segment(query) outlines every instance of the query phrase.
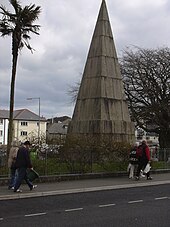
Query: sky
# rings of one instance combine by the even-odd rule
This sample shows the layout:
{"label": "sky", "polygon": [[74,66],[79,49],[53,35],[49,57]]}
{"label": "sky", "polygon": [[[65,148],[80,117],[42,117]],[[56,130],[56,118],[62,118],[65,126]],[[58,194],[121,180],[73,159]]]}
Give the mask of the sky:
{"label": "sky", "polygon": [[[27,100],[27,98],[36,98],[40,97],[40,107],[41,115],[48,119],[54,117],[67,116],[72,117],[75,104],[71,103],[71,98],[68,92],[70,86],[74,86],[76,82],[80,81],[83,73],[86,60],[94,29],[102,0],[20,0],[21,5],[24,6],[33,3],[37,6],[41,6],[42,11],[39,18],[35,23],[41,26],[39,36],[31,34],[30,44],[35,50],[32,54],[27,48],[23,48],[19,55],[15,88],[15,102],[14,109],[19,109],[26,108],[38,115],[39,109],[39,104],[38,99]],[[170,47],[170,0],[106,0],[106,2],[118,57],[121,57],[123,50],[134,45],[143,48],[147,48]],[[0,109],[9,109],[10,84],[11,76],[11,63],[12,59],[11,50],[11,37],[4,38],[0,37]],[[13,11],[8,0],[0,0],[0,4]]]}

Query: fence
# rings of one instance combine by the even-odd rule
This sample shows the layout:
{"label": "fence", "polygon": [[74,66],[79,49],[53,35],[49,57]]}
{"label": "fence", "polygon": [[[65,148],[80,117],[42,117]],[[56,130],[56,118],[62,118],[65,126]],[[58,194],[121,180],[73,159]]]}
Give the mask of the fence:
{"label": "fence", "polygon": [[[126,171],[128,163],[128,154],[120,154],[112,152],[100,152],[92,150],[84,151],[74,151],[65,153],[60,152],[57,146],[52,146],[47,148],[44,148],[38,151],[31,152],[31,157],[33,165],[36,171],[41,175],[56,175],[60,174],[81,173],[86,173],[113,172]],[[170,148],[163,149],[159,149],[151,148],[152,169],[170,169]],[[7,159],[6,154],[6,149],[0,149],[0,178],[8,175]]]}
{"label": "fence", "polygon": [[163,148],[151,147],[150,149],[151,159],[157,161],[161,161],[168,162],[168,161],[170,158],[170,148]]}

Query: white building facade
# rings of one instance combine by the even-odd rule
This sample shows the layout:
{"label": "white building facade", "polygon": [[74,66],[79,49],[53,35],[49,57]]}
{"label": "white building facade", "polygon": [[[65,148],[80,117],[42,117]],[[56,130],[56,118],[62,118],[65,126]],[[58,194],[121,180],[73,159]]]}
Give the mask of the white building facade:
{"label": "white building facade", "polygon": [[[16,110],[14,111],[13,124],[13,134],[12,141],[19,143],[21,143],[25,141],[25,140],[29,140],[33,143],[37,143],[40,141],[44,143],[45,141],[46,143],[46,119],[42,117],[39,118],[39,116],[32,112],[26,109],[22,109],[20,110]],[[8,131],[8,127],[9,119],[8,121],[9,111],[5,110],[0,110],[0,144],[3,145],[7,145]]]}
{"label": "white building facade", "polygon": [[0,144],[7,144],[7,140],[8,126],[8,119],[0,119]]}

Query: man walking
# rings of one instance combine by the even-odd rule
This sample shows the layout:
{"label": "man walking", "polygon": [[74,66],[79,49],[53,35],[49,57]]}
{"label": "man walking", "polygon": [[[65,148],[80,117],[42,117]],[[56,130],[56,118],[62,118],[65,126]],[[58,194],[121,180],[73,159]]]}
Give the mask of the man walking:
{"label": "man walking", "polygon": [[15,166],[17,170],[17,177],[16,182],[14,188],[14,192],[22,192],[19,188],[23,180],[26,182],[30,189],[31,190],[37,186],[35,185],[33,185],[29,180],[27,176],[27,168],[33,169],[31,162],[30,157],[29,149],[31,145],[29,141],[25,141],[23,146],[19,148],[16,159]]}

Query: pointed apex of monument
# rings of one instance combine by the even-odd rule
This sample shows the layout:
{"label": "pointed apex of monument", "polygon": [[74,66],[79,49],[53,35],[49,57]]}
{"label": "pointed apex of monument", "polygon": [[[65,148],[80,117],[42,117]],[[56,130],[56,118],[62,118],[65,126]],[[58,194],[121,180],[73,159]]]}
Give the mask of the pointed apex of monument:
{"label": "pointed apex of monument", "polygon": [[105,0],[102,0],[102,1],[99,13],[98,20],[109,20],[108,13]]}
{"label": "pointed apex of monument", "polygon": [[[101,5],[98,16],[91,44],[91,47],[89,51],[89,56],[87,57],[95,57],[104,55],[105,56],[111,56],[117,58],[116,52],[114,44],[112,31],[108,13],[105,0],[103,0],[101,4]],[[112,39],[112,40],[110,43],[110,39]]]}

